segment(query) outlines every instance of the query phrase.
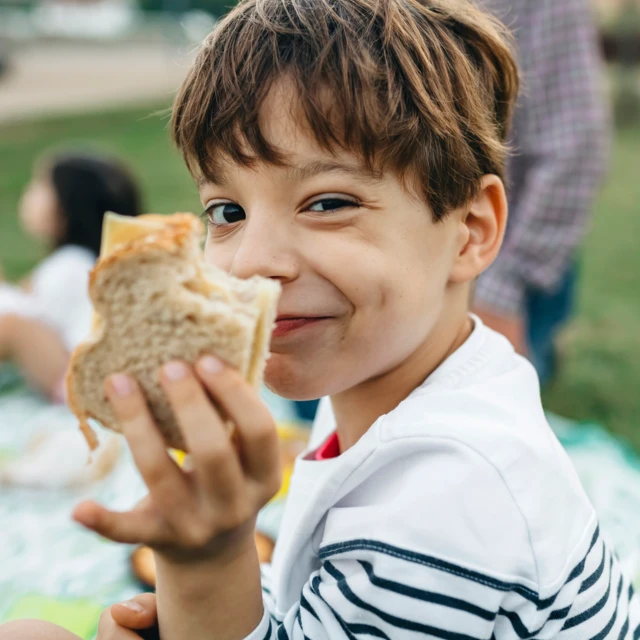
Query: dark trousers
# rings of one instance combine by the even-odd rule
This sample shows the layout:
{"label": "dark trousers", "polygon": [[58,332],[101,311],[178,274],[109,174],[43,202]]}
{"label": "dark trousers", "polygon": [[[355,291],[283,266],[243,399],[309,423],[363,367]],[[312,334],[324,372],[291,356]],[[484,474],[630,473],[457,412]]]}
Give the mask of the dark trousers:
{"label": "dark trousers", "polygon": [[527,329],[531,361],[534,365],[543,384],[549,381],[555,372],[556,366],[556,358],[555,341],[559,332],[567,322],[572,314],[575,301],[579,271],[578,265],[573,265],[558,286],[553,292],[531,291],[526,294],[526,309]]}

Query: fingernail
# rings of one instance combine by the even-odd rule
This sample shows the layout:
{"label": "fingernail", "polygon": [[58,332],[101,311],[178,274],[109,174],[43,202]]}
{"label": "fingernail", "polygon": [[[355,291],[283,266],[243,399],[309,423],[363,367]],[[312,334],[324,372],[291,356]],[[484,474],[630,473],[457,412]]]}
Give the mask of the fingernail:
{"label": "fingernail", "polygon": [[127,375],[121,374],[116,374],[111,376],[109,380],[112,389],[116,395],[121,396],[125,396],[131,394],[133,391],[133,384],[131,380]]}
{"label": "fingernail", "polygon": [[172,381],[178,381],[186,377],[187,373],[187,368],[183,363],[177,362],[171,362],[163,367],[163,371],[166,378]]}
{"label": "fingernail", "polygon": [[119,605],[137,613],[141,613],[144,612],[144,607],[138,603],[134,601],[127,601],[119,603]]}
{"label": "fingernail", "polygon": [[223,366],[222,362],[218,359],[212,356],[204,356],[200,361],[200,366],[203,371],[209,374],[217,374],[222,370]]}
{"label": "fingernail", "polygon": [[78,507],[74,510],[72,514],[72,518],[77,522],[83,526],[90,528],[95,527],[98,521],[97,517],[94,510],[89,510],[87,513],[87,509]]}

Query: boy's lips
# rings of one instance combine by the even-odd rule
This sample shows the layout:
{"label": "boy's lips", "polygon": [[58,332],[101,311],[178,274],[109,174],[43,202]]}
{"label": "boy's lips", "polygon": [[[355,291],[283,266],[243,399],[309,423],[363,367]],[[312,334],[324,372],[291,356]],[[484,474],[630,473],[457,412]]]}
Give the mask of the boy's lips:
{"label": "boy's lips", "polygon": [[274,338],[285,336],[297,331],[310,327],[324,320],[330,319],[330,316],[296,316],[280,315],[276,320],[275,327],[271,336]]}

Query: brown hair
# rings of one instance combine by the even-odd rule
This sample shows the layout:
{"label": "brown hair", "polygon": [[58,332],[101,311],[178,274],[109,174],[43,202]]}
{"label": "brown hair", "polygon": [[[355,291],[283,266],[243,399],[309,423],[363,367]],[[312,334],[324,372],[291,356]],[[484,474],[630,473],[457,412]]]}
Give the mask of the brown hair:
{"label": "brown hair", "polygon": [[503,177],[507,150],[506,139],[518,90],[518,72],[505,27],[466,0],[243,0],[228,16],[221,20],[204,44],[173,106],[172,135],[193,174],[214,181],[222,157],[250,167],[258,158],[273,164],[286,164],[286,159],[265,137],[259,123],[261,106],[275,82],[286,77],[292,81],[298,96],[298,104],[318,143],[327,150],[343,148],[357,153],[370,170],[391,169],[404,178],[412,175],[438,220],[450,210],[462,206],[475,195],[481,176],[492,173]]}

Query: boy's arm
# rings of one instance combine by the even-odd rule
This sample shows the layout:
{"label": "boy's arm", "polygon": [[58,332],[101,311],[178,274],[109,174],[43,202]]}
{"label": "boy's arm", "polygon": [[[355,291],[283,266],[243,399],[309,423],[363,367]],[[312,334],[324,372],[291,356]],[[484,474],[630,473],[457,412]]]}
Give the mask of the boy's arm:
{"label": "boy's arm", "polygon": [[[165,640],[208,640],[212,637],[222,640],[242,640],[260,623],[263,611],[259,563],[254,535],[256,518],[260,509],[278,491],[281,481],[278,438],[272,418],[256,392],[240,375],[213,358],[202,358],[195,370],[185,363],[173,362],[163,368],[161,380],[190,452],[190,468],[180,469],[170,456],[137,383],[126,375],[112,376],[105,389],[129,443],[136,464],[149,489],[149,496],[132,511],[124,513],[111,512],[93,503],[82,504],[74,511],[76,520],[110,539],[125,543],[143,543],[153,548],[158,562],[157,595],[161,638]],[[223,419],[211,400],[216,397],[227,417]],[[235,431],[230,433],[227,420],[233,420]]]}
{"label": "boy's arm", "polygon": [[250,634],[259,624],[263,615],[263,607],[258,558],[250,537],[249,544],[234,557],[191,565],[182,565],[166,561],[161,555],[157,555],[157,599],[160,629],[162,640],[180,640],[186,638],[197,640],[241,640]]}
{"label": "boy's arm", "polygon": [[[584,236],[596,192],[600,186],[605,169],[610,133],[595,26],[587,0],[541,0],[531,3],[518,3],[523,13],[516,32],[525,79],[525,88],[516,112],[514,150],[510,168],[510,219],[504,246],[494,264],[478,281],[475,298],[478,307],[508,318],[516,317],[524,311],[524,296],[528,288],[550,290],[560,282]],[[514,14],[505,10],[507,19]]]}

